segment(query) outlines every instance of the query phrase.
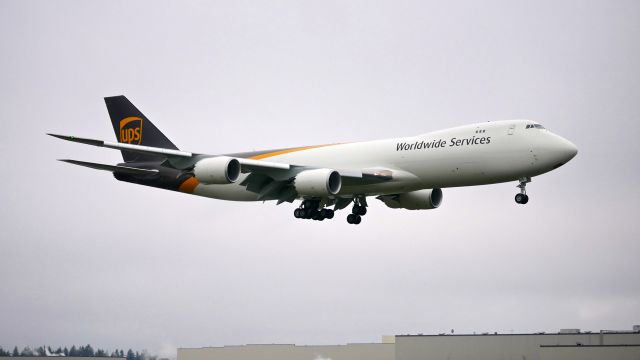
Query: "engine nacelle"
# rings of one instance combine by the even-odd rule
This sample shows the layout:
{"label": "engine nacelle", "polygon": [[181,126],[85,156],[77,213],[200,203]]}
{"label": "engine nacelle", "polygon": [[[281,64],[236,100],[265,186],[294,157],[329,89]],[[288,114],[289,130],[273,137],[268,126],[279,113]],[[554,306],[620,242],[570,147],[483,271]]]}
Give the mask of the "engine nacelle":
{"label": "engine nacelle", "polygon": [[424,190],[420,190],[394,195],[384,195],[377,197],[382,201],[390,208],[401,208],[411,210],[415,210],[434,209],[439,207],[443,198],[442,189],[426,189]]}
{"label": "engine nacelle", "polygon": [[294,180],[294,186],[296,190],[300,195],[313,196],[328,196],[337,194],[341,188],[341,176],[337,171],[329,169],[315,169],[311,170],[306,170],[297,174]]}
{"label": "engine nacelle", "polygon": [[234,158],[223,156],[207,158],[198,161],[195,165],[193,171],[194,175],[198,181],[204,184],[227,184],[235,182],[238,178],[241,170],[241,166],[238,160]]}

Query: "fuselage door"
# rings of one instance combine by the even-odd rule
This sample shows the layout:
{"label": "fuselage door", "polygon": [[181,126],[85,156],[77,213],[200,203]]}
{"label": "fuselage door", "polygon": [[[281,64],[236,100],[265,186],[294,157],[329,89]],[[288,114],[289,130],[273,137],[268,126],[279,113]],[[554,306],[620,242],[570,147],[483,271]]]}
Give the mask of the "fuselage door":
{"label": "fuselage door", "polygon": [[509,126],[508,131],[508,135],[513,135],[515,128],[515,124],[513,124]]}

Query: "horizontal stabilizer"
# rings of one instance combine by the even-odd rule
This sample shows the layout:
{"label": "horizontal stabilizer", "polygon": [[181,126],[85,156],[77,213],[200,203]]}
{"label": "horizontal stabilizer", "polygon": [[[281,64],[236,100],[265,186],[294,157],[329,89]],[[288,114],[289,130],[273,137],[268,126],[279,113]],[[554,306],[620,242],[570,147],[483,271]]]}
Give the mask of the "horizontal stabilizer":
{"label": "horizontal stabilizer", "polygon": [[110,165],[88,162],[66,159],[59,159],[59,161],[65,162],[81,166],[83,166],[95,169],[128,174],[133,175],[153,175],[159,172],[158,170],[150,169],[145,169],[123,166],[114,165]]}
{"label": "horizontal stabilizer", "polygon": [[185,157],[189,158],[193,156],[193,153],[178,150],[168,149],[148,146],[136,145],[124,143],[115,143],[106,141],[62,135],[48,133],[48,135],[61,139],[74,142],[96,146],[128,151],[152,155],[161,155],[177,157]]}

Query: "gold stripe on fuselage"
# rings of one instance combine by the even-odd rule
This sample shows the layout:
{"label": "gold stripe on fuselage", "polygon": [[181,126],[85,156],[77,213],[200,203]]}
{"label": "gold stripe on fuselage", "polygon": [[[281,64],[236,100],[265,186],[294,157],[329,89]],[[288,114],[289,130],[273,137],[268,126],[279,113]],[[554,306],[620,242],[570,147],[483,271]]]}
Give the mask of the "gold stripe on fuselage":
{"label": "gold stripe on fuselage", "polygon": [[302,147],[285,149],[268,152],[248,157],[248,159],[258,160],[271,157],[285,154],[295,152],[312,149],[329,146],[336,145],[334,144],[326,144],[324,145],[318,145]]}

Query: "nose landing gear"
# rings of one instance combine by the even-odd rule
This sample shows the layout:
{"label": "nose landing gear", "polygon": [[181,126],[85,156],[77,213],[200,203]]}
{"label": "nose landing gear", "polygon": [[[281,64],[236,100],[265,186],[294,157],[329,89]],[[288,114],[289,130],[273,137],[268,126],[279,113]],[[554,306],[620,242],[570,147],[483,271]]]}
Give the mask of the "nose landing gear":
{"label": "nose landing gear", "polygon": [[515,197],[515,202],[519,204],[524,204],[528,203],[529,199],[528,195],[526,193],[526,184],[532,181],[530,177],[523,177],[519,179],[519,185],[516,187],[520,188],[520,193],[516,194]]}

